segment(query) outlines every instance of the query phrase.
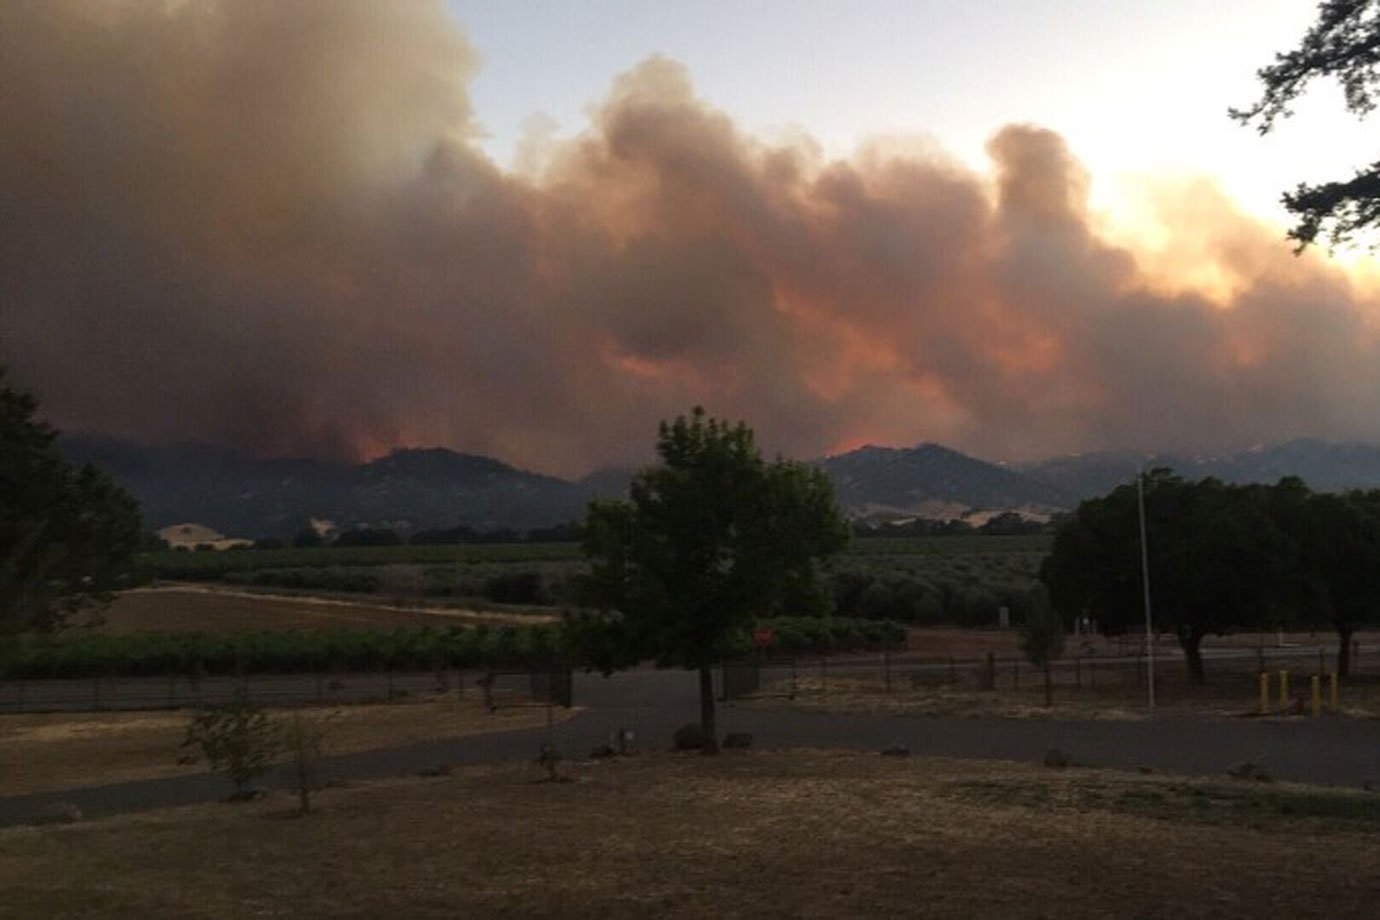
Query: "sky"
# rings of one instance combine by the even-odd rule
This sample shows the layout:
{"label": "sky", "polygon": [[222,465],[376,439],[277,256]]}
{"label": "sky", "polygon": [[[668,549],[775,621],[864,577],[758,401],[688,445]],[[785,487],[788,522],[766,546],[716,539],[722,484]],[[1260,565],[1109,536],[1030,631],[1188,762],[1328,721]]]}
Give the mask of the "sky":
{"label": "sky", "polygon": [[1226,108],[1252,102],[1259,92],[1254,73],[1278,51],[1292,47],[1314,19],[1315,6],[1305,0],[1156,0],[981,0],[969,4],[927,0],[748,2],[480,2],[453,0],[449,5],[479,50],[481,65],[469,88],[482,130],[481,147],[499,162],[512,167],[525,136],[546,132],[568,138],[588,127],[588,109],[603,96],[611,77],[653,53],[684,63],[700,95],[758,137],[804,132],[833,157],[847,157],[872,137],[922,137],[980,170],[987,166],[984,143],[1002,125],[1029,121],[1058,131],[1093,175],[1093,204],[1133,220],[1137,185],[1149,177],[1209,175],[1254,215],[1286,224],[1279,191],[1296,181],[1324,179],[1350,172],[1375,131],[1343,110],[1339,93],[1324,87],[1304,99],[1291,123],[1265,139],[1225,117]]}
{"label": "sky", "polygon": [[1345,176],[1373,156],[1373,125],[1347,116],[1336,87],[1321,85],[1267,138],[1225,117],[1257,96],[1254,70],[1299,40],[1315,9],[1302,0],[889,2],[588,3],[328,0],[51,0],[0,5],[0,204],[7,216],[0,262],[0,358],[13,382],[34,389],[54,424],[152,442],[202,441],[257,453],[367,459],[401,446],[446,446],[565,476],[649,459],[657,421],[696,406],[754,425],[765,448],[804,458],[863,445],[934,441],[999,461],[1103,449],[1214,452],[1301,436],[1380,441],[1380,285],[1368,252],[1291,254],[1278,194],[1298,181]]}

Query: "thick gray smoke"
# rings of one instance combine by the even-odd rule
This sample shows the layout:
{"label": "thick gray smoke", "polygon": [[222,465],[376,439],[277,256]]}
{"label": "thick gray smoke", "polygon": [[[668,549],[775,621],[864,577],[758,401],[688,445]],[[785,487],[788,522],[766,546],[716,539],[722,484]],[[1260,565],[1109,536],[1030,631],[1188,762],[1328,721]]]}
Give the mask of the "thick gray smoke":
{"label": "thick gray smoke", "polygon": [[476,128],[465,88],[477,58],[440,3],[227,0],[216,2],[13,0],[0,5],[0,355],[59,425],[155,440],[186,439],[239,445],[261,453],[370,456],[400,445],[448,445],[559,473],[646,457],[656,421],[700,403],[716,414],[749,420],[769,448],[804,456],[865,442],[940,441],[992,457],[1016,458],[1101,447],[1208,450],[1299,435],[1380,439],[1380,361],[1375,300],[1318,256],[1294,260],[1277,236],[1220,206],[1182,218],[1196,247],[1183,258],[1231,278],[1215,292],[1173,282],[1177,268],[1105,240],[1088,217],[1085,176],[1057,134],[1029,126],[1004,127],[990,142],[991,176],[934,157],[872,149],[848,161],[823,161],[810,145],[767,146],[697,98],[682,67],[654,57],[617,79],[586,132],[520,174],[502,171],[471,144]]}

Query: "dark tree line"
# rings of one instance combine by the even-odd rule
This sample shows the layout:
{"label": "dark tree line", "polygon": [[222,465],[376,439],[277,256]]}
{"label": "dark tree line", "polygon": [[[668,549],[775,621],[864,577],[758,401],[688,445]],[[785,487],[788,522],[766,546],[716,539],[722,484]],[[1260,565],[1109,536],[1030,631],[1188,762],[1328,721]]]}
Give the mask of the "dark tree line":
{"label": "dark tree line", "polygon": [[[1285,478],[1275,485],[1229,485],[1212,478],[1189,482],[1165,470],[1152,471],[1143,482],[1152,615],[1155,628],[1177,637],[1192,680],[1203,680],[1202,639],[1232,630],[1299,626],[1336,630],[1341,643],[1336,668],[1340,676],[1348,674],[1350,637],[1359,628],[1380,623],[1380,491],[1317,494],[1296,478]],[[1052,551],[1040,573],[1063,617],[1089,616],[1109,635],[1140,629],[1144,625],[1143,587],[1137,486],[1133,481],[1100,498],[1086,501],[1059,527]]]}
{"label": "dark tree line", "polygon": [[105,474],[88,465],[77,468],[65,462],[56,444],[57,432],[37,417],[37,401],[31,393],[4,385],[5,369],[0,365],[0,637],[30,631],[53,631],[75,616],[99,607],[112,589],[126,583],[142,533],[137,503]]}

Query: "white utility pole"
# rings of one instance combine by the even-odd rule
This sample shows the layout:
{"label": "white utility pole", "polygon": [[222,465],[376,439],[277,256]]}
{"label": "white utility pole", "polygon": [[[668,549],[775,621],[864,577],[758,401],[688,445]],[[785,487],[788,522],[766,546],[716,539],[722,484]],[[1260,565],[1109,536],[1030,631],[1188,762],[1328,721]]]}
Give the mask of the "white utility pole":
{"label": "white utility pole", "polygon": [[1145,623],[1148,685],[1148,706],[1152,712],[1156,705],[1155,695],[1154,654],[1154,634],[1152,622],[1145,507],[1144,498],[1144,464],[1142,460],[1137,479],[1139,518]]}

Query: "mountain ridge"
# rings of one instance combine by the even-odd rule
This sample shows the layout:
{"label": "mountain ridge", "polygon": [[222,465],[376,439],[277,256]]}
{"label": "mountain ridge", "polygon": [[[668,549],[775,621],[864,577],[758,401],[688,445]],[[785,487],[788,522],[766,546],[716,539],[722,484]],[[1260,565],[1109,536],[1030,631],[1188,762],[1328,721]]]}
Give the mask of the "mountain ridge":
{"label": "mountain ridge", "polygon": [[[622,497],[635,469],[608,466],[573,481],[525,470],[490,457],[439,448],[402,448],[361,465],[307,458],[254,458],[232,448],[183,443],[149,447],[103,435],[64,435],[60,442],[70,461],[91,463],[106,470],[135,495],[151,528],[194,521],[235,536],[287,536],[317,520],[330,520],[338,527],[385,526],[406,532],[463,525],[479,530],[545,528],[581,518],[589,499]],[[865,446],[845,453],[808,461],[831,477],[841,507],[854,519],[953,518],[980,512],[1014,511],[1036,517],[1068,509],[1133,478],[1143,456],[1129,451],[1091,452],[1008,466],[985,461],[930,441],[910,447]],[[1189,479],[1209,475],[1235,482],[1271,482],[1295,474],[1320,491],[1380,487],[1380,445],[1303,438],[1216,456],[1150,455],[1145,467],[1168,466]]]}

